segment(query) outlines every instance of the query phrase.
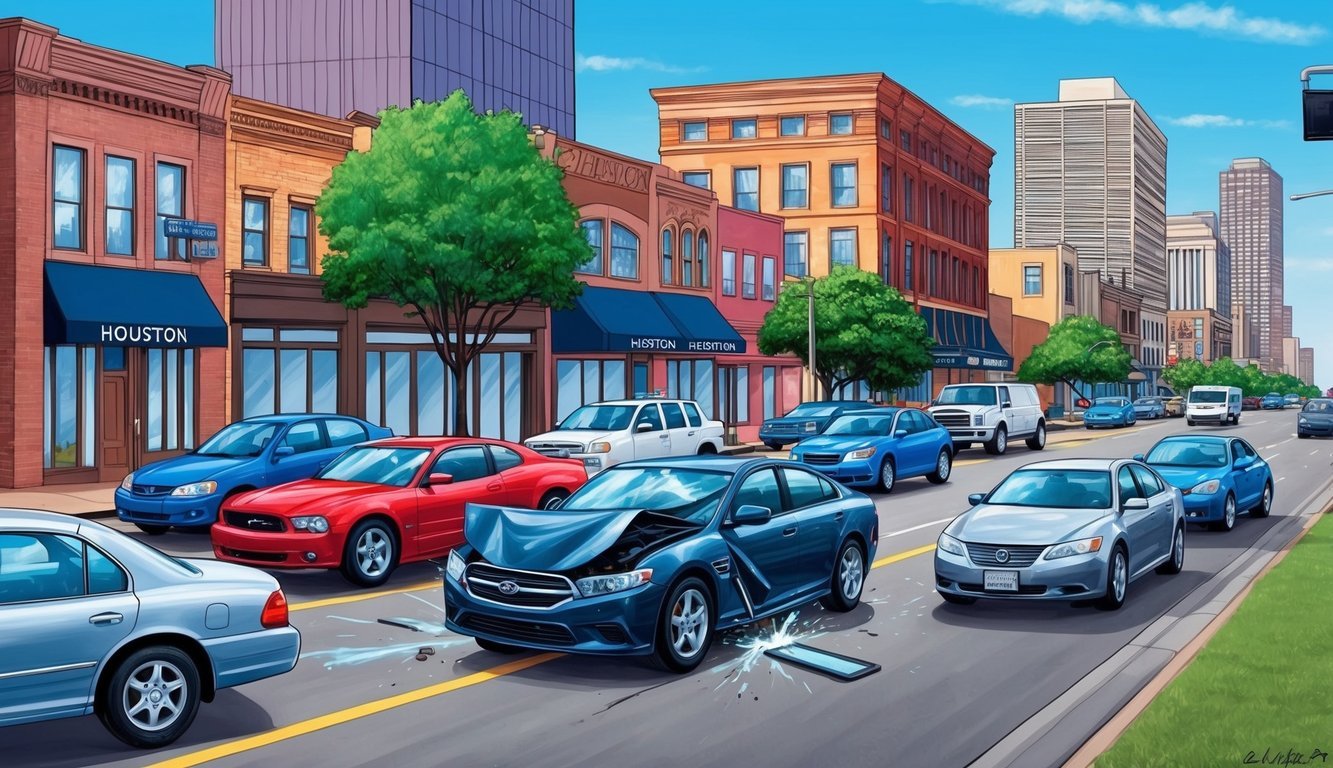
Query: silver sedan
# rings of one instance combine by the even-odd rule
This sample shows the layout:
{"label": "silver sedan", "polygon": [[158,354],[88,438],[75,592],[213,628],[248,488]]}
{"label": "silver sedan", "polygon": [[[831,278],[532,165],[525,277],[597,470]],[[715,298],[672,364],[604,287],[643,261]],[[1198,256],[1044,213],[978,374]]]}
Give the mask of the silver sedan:
{"label": "silver sedan", "polygon": [[276,580],[259,570],[211,561],[176,559],[96,522],[53,513],[0,509],[0,706],[0,726],[96,713],[113,735],[134,746],[150,748],[170,744],[189,728],[201,701],[211,701],[217,690],[288,672],[299,657],[300,634],[288,624],[287,602]]}
{"label": "silver sedan", "polygon": [[1184,558],[1183,498],[1181,492],[1164,481],[1153,469],[1138,461],[1117,459],[1087,459],[1040,462],[1017,469],[988,494],[975,494],[968,498],[973,507],[952,521],[939,538],[935,555],[936,589],[948,603],[971,604],[979,598],[1042,600],[1097,600],[1098,607],[1112,611],[1123,605],[1129,583],[1154,569],[1167,575],[1181,572]]}

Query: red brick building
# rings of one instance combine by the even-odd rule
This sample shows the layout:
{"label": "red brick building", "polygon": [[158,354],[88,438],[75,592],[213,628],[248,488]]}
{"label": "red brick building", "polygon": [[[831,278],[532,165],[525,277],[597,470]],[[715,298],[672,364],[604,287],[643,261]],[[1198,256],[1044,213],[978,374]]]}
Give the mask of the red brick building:
{"label": "red brick building", "polygon": [[[226,73],[204,66],[182,68],[61,37],[56,29],[24,19],[0,19],[0,487],[116,480],[145,463],[190,449],[223,424],[226,328],[222,317],[223,263],[202,222],[222,227],[225,205],[225,121],[230,81]],[[166,235],[187,228],[194,240]]]}

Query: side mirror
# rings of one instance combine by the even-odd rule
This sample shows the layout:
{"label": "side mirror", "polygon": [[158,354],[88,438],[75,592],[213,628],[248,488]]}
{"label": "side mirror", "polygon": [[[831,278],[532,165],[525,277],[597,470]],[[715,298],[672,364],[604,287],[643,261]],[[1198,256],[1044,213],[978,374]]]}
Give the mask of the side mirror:
{"label": "side mirror", "polygon": [[1149,506],[1148,499],[1140,497],[1135,497],[1124,501],[1122,508],[1127,511],[1134,510],[1146,510]]}
{"label": "side mirror", "polygon": [[430,486],[443,485],[447,485],[453,483],[453,475],[446,473],[432,473],[428,475],[426,485]]}
{"label": "side mirror", "polygon": [[1146,461],[1144,454],[1136,454],[1132,457],[1135,461],[1144,462]]}
{"label": "side mirror", "polygon": [[894,437],[897,438],[902,438],[907,436],[908,434],[907,430],[903,429],[895,430]]}
{"label": "side mirror", "polygon": [[1075,403],[1075,407],[1087,409],[1091,404],[1089,400],[1085,398],[1080,398]]}
{"label": "side mirror", "polygon": [[1255,461],[1250,457],[1246,456],[1244,457],[1236,458],[1233,462],[1233,466],[1237,469],[1245,469],[1252,465]]}
{"label": "side mirror", "polygon": [[935,407],[939,405],[939,403],[938,399],[932,399],[930,402],[928,407]]}
{"label": "side mirror", "polygon": [[273,457],[275,461],[281,458],[294,455],[295,451],[294,447],[285,445],[276,448],[273,453]]}
{"label": "side mirror", "polygon": [[1006,400],[1002,403],[1001,407],[1004,408],[1012,408],[1013,406],[1011,401]]}
{"label": "side mirror", "polygon": [[982,493],[972,493],[967,498],[969,505],[976,506],[983,502],[986,494]]}
{"label": "side mirror", "polygon": [[652,430],[653,428],[652,424],[648,422],[639,422],[636,426],[636,432],[647,432]]}
{"label": "side mirror", "polygon": [[741,506],[734,511],[732,515],[732,522],[736,525],[760,525],[768,522],[772,517],[772,513],[769,508],[756,505],[747,505]]}

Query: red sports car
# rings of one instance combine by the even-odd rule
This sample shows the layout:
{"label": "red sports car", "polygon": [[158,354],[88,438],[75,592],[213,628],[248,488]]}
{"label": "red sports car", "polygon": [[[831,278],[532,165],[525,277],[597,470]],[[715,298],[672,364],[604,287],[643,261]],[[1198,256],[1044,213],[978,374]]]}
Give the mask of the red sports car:
{"label": "red sports car", "polygon": [[352,447],[313,478],[242,494],[226,500],[211,533],[215,555],[221,560],[272,568],[339,568],[351,582],[368,587],[384,583],[398,564],[441,556],[464,541],[462,532],[465,503],[472,502],[536,509],[552,507],[586,482],[586,471],[579,460],[547,457],[519,445],[495,440],[464,438],[389,438]]}

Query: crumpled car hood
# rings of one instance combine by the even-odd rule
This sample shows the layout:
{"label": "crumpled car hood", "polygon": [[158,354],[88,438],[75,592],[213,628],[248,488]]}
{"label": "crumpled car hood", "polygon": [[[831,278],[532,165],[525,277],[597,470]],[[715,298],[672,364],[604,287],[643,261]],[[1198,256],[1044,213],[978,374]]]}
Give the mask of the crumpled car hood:
{"label": "crumpled car hood", "polygon": [[467,542],[489,562],[498,566],[523,570],[548,571],[568,571],[592,560],[612,546],[642,510],[634,509],[603,511],[528,510],[468,503],[465,510],[464,533]]}

